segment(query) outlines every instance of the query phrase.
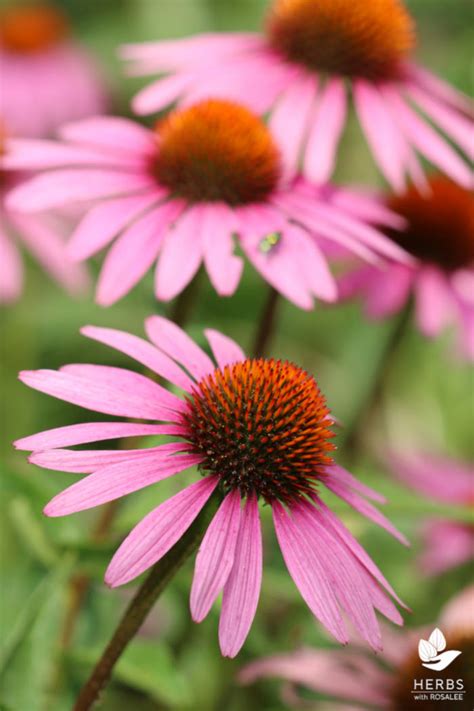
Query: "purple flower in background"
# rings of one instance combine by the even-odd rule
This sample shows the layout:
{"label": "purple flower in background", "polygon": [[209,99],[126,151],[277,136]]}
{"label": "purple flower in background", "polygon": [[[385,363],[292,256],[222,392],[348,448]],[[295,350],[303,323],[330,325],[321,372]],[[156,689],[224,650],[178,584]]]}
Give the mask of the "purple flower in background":
{"label": "purple flower in background", "polygon": [[[349,641],[342,612],[374,649],[381,649],[381,637],[375,609],[399,625],[403,621],[390,596],[400,600],[373,561],[321,498],[322,486],[404,542],[404,538],[368,500],[383,502],[383,498],[333,461],[332,419],[315,379],[301,368],[287,361],[247,358],[236,343],[216,331],[205,331],[215,362],[176,325],[165,319],[154,315],[145,322],[150,342],[120,331],[89,326],[83,329],[84,335],[122,351],[183,392],[175,395],[149,378],[126,369],[98,365],[72,364],[59,369],[21,372],[20,379],[34,389],[94,411],[125,418],[156,421],[161,424],[120,422],[84,423],[43,432],[17,441],[15,447],[34,451],[29,461],[43,467],[87,475],[58,495],[44,508],[48,516],[63,516],[112,501],[197,465],[201,477],[149,513],[123,541],[106,571],[106,582],[113,587],[130,582],[161,559],[188,529],[213,493],[218,491],[223,500],[202,541],[197,557],[191,593],[191,614],[198,623],[206,617],[218,595],[223,592],[219,631],[222,654],[235,657],[247,637],[257,608],[262,576],[262,544],[258,501],[271,506],[276,534],[287,568],[310,610],[341,644]],[[175,440],[145,449],[73,450],[71,446],[125,437],[167,435]]]}
{"label": "purple flower in background", "polygon": [[288,163],[295,167],[302,161],[303,175],[313,182],[325,183],[333,172],[340,138],[345,126],[350,91],[358,118],[379,168],[396,191],[404,190],[407,175],[417,184],[424,185],[423,171],[417,156],[417,152],[466,188],[472,183],[468,165],[431,124],[442,130],[451,141],[471,157],[473,152],[472,105],[469,99],[409,59],[416,37],[414,23],[401,0],[275,0],[271,5],[263,35],[245,33],[207,34],[183,39],[124,46],[122,57],[131,62],[130,74],[166,74],[135,96],[133,108],[140,115],[162,110],[174,101],[189,103],[212,95],[244,102],[259,114],[271,111],[270,124],[281,145]]}
{"label": "purple flower in background", "polygon": [[378,267],[360,267],[348,272],[339,281],[340,297],[344,299],[359,295],[364,299],[367,316],[374,318],[381,318],[392,315],[404,307],[410,297],[414,296],[416,321],[421,333],[431,338],[438,336],[444,327],[451,322],[457,322],[461,335],[461,349],[468,359],[474,359],[474,199],[472,193],[439,174],[430,177],[428,193],[421,193],[413,186],[406,193],[387,197],[383,202],[406,219],[406,228],[400,231],[390,229],[386,234],[413,255],[417,260],[412,266],[391,263]]}
{"label": "purple flower in background", "polygon": [[10,135],[19,136],[44,137],[51,133],[64,122],[104,112],[107,103],[105,89],[98,69],[83,48],[70,39],[67,21],[58,8],[42,3],[15,3],[8,4],[0,9],[0,62],[1,68],[0,115]]}

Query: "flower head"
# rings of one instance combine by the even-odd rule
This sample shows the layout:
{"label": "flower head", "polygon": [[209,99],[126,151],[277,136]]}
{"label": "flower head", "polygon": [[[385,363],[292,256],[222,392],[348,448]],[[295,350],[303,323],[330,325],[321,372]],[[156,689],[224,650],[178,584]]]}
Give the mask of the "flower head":
{"label": "flower head", "polygon": [[379,254],[398,260],[411,260],[407,253],[367,223],[376,220],[384,224],[400,224],[400,218],[371,200],[360,198],[347,191],[312,186],[304,180],[287,174],[278,143],[266,125],[255,115],[239,104],[220,100],[208,100],[170,114],[151,131],[131,121],[117,118],[96,118],[63,127],[61,143],[15,140],[5,163],[10,168],[44,169],[48,171],[10,193],[9,205],[30,212],[85,200],[87,212],[71,239],[70,252],[76,259],[85,259],[118,238],[107,256],[98,284],[97,301],[107,306],[125,295],[157,260],[156,294],[159,299],[170,300],[187,285],[203,263],[218,294],[231,295],[238,287],[243,265],[242,259],[234,254],[234,236],[250,260],[269,283],[299,307],[310,309],[316,296],[333,302],[337,290],[322,250],[329,243],[341,244],[364,259],[375,260]]}
{"label": "flower head", "polygon": [[385,177],[396,191],[404,190],[407,176],[422,187],[424,183],[423,171],[417,157],[418,152],[466,188],[472,183],[468,165],[440,134],[411,106],[411,102],[471,158],[473,149],[471,117],[473,107],[468,99],[409,59],[416,40],[415,25],[402,0],[372,0],[366,3],[347,0],[275,0],[270,4],[264,34],[207,34],[185,39],[124,46],[123,58],[130,61],[132,74],[168,73],[137,94],[133,104],[134,110],[141,115],[161,110],[174,100],[189,102],[214,96],[241,101],[261,114],[271,111],[270,121],[291,165],[299,168],[301,155],[303,175],[314,182],[326,182],[333,172],[338,144],[346,122],[348,83],[354,98],[355,108],[374,157]]}
{"label": "flower head", "polygon": [[67,19],[59,9],[46,3],[10,3],[0,9],[0,62],[2,66],[2,90],[0,94],[0,111],[9,131],[16,136],[45,136],[51,133],[63,122],[103,112],[106,107],[106,93],[100,74],[88,55],[70,39]]}
{"label": "flower head", "polygon": [[[298,685],[314,692],[318,692],[340,704],[334,708],[358,708],[374,708],[392,711],[410,711],[419,707],[420,702],[413,694],[418,689],[422,694],[421,685],[426,678],[430,680],[422,707],[430,711],[435,711],[445,704],[439,698],[442,694],[463,692],[460,707],[464,706],[472,683],[472,671],[474,663],[474,587],[470,586],[448,603],[442,611],[439,624],[444,633],[438,628],[433,629],[428,644],[435,653],[447,644],[450,649],[442,654],[448,654],[453,662],[443,670],[430,668],[422,664],[424,654],[420,659],[419,642],[430,631],[425,629],[409,630],[402,634],[386,629],[384,633],[385,646],[380,660],[375,659],[365,647],[357,650],[327,650],[305,649],[261,659],[247,665],[240,673],[240,680],[247,684],[264,677],[275,677],[291,683],[291,700],[296,704],[302,700],[296,690]],[[463,688],[454,690],[445,680],[462,679]],[[435,688],[433,682],[434,674],[438,681]],[[445,701],[449,707],[453,702]]]}
{"label": "flower head", "polygon": [[444,176],[434,174],[429,180],[429,194],[422,194],[414,186],[401,195],[390,195],[385,200],[386,204],[406,219],[405,230],[387,230],[391,239],[410,252],[417,261],[411,266],[389,264],[384,268],[357,268],[343,277],[340,283],[341,298],[345,298],[361,293],[366,302],[368,316],[381,317],[395,313],[404,306],[413,291],[415,298],[417,327],[428,337],[436,337],[448,322],[458,320],[462,334],[462,347],[468,358],[474,358],[474,199],[471,192],[455,184]]}
{"label": "flower head", "polygon": [[[199,622],[207,615],[219,593],[223,593],[219,633],[223,655],[235,656],[245,641],[257,609],[262,573],[262,544],[258,503],[261,499],[271,507],[278,541],[289,572],[312,612],[341,643],[349,640],[341,612],[345,611],[358,631],[375,648],[381,647],[375,608],[399,625],[402,617],[388,596],[397,597],[375,564],[320,497],[323,486],[403,541],[403,537],[367,499],[384,500],[333,461],[330,441],[333,421],[314,378],[300,368],[285,361],[248,359],[236,343],[216,331],[206,332],[216,362],[173,323],[155,315],[146,321],[146,330],[153,344],[131,335],[110,329],[85,327],[83,334],[129,355],[184,392],[184,397],[171,393],[152,380],[129,370],[95,365],[68,365],[57,371],[46,370],[23,372],[20,377],[28,386],[85,408],[112,415],[156,421],[152,425],[126,422],[84,423],[43,432],[16,442],[17,448],[32,450],[31,462],[46,468],[89,474],[54,498],[44,509],[48,516],[60,516],[97,506],[148,486],[196,465],[201,473],[198,480],[153,510],[135,527],[116,552],[106,572],[106,582],[113,587],[132,580],[163,557],[190,526],[211,495],[223,499],[205,535],[197,555],[191,595],[192,618]],[[70,446],[117,438],[160,434],[172,437],[174,441],[144,449],[74,450]]]}

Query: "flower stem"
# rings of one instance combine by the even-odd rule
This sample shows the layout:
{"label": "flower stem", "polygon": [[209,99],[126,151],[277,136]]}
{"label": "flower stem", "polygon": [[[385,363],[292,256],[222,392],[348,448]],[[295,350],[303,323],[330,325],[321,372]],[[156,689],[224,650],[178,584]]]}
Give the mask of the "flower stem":
{"label": "flower stem", "polygon": [[265,355],[275,329],[279,298],[278,292],[272,287],[270,287],[268,293],[266,301],[256,331],[252,352],[255,358]]}
{"label": "flower stem", "polygon": [[175,299],[171,307],[169,317],[174,323],[182,328],[189,322],[191,314],[198,300],[198,295],[200,290],[201,274],[199,271],[188,285]]}
{"label": "flower stem", "polygon": [[381,349],[380,355],[374,369],[374,376],[371,381],[362,405],[351,426],[346,430],[344,440],[344,449],[350,459],[354,459],[358,451],[369,421],[381,400],[386,379],[394,363],[398,349],[411,318],[411,304],[409,303],[397,316],[394,320],[394,325]]}
{"label": "flower stem", "polygon": [[98,699],[100,693],[109,680],[115,665],[129,643],[137,633],[148,614],[161,593],[187,559],[197,549],[210,520],[218,507],[219,499],[215,494],[207,503],[192,525],[168,553],[154,566],[130,603],[106,648],[80,692],[73,711],[88,711]]}

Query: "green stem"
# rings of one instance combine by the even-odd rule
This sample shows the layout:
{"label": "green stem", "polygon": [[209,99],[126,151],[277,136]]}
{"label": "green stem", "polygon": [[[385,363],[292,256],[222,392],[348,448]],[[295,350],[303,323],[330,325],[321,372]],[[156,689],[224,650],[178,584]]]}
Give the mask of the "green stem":
{"label": "green stem", "polygon": [[279,300],[279,293],[271,286],[268,292],[267,299],[260,318],[255,336],[252,352],[254,357],[260,357],[265,355],[275,330]]}
{"label": "green stem", "polygon": [[88,711],[98,699],[100,693],[109,680],[115,665],[129,643],[136,634],[159,596],[190,555],[196,550],[212,517],[216,510],[219,502],[218,497],[214,495],[207,503],[192,525],[175,545],[160,561],[156,563],[130,603],[104,652],[80,692],[73,711]]}
{"label": "green stem", "polygon": [[374,370],[374,374],[361,407],[351,426],[346,430],[344,438],[344,449],[350,459],[354,459],[358,451],[369,421],[381,401],[385,383],[394,363],[401,342],[411,318],[411,304],[408,304],[397,316],[394,320],[394,325],[383,346]]}

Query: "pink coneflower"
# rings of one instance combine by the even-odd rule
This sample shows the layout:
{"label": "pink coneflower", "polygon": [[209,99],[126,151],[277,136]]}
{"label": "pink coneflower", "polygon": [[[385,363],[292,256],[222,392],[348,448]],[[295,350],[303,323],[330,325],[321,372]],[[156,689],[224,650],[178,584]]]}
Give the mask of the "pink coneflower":
{"label": "pink coneflower", "polygon": [[[67,254],[65,240],[67,225],[63,217],[44,214],[28,215],[11,210],[4,206],[4,194],[18,182],[20,176],[5,173],[0,167],[0,303],[9,303],[14,301],[20,296],[23,286],[23,268],[18,246],[24,246],[50,275],[64,288],[75,295],[85,289],[88,283],[87,274],[83,266],[73,262]],[[3,159],[4,145],[0,127],[0,159]]]}
{"label": "pink coneflower", "polygon": [[[391,453],[389,461],[394,473],[413,489],[433,499],[446,504],[453,504],[472,510],[474,502],[474,467],[463,462],[425,453],[408,453],[402,454],[398,451]],[[472,560],[474,556],[474,527],[472,523],[430,518],[423,525],[423,534],[425,549],[420,560],[420,567],[425,573],[439,574],[449,569]]]}
{"label": "pink coneflower", "polygon": [[374,157],[383,173],[395,190],[404,190],[406,174],[423,185],[423,173],[416,154],[420,153],[462,185],[470,185],[470,172],[466,164],[444,138],[412,107],[412,103],[432,122],[438,125],[454,143],[471,155],[473,150],[473,133],[469,118],[472,106],[467,98],[408,59],[416,38],[413,20],[400,0],[373,0],[366,2],[347,0],[273,0],[264,34],[208,34],[180,40],[124,46],[122,55],[132,62],[131,73],[138,75],[157,73],[168,74],[140,92],[132,105],[137,113],[146,114],[163,109],[173,101],[194,101],[213,95],[242,101],[261,114],[272,109],[271,123],[290,162],[297,165],[304,150],[303,173],[311,182],[327,182],[334,168],[339,140],[346,122],[348,89],[352,92],[355,108]]}
{"label": "pink coneflower", "polygon": [[[326,708],[350,711],[366,709],[387,709],[391,711],[409,711],[422,708],[428,711],[457,707],[464,709],[469,707],[472,690],[474,655],[474,587],[469,587],[449,602],[441,612],[439,627],[406,631],[402,633],[384,630],[384,649],[378,660],[361,646],[358,650],[327,650],[305,649],[258,660],[245,667],[240,674],[242,683],[250,683],[260,678],[277,677],[292,685],[287,690],[296,706],[305,706],[297,691],[300,686],[331,699]],[[444,670],[439,668],[440,654],[452,661]],[[459,694],[461,690],[461,698],[442,699],[447,694]],[[421,688],[421,682],[427,687],[425,699]],[[421,698],[415,696],[417,689]]]}
{"label": "pink coneflower", "polygon": [[69,39],[67,21],[58,8],[42,3],[12,4],[0,9],[0,59],[1,71],[0,112],[10,132],[17,136],[45,137],[64,122],[103,112],[106,106],[105,90],[98,71],[91,59],[84,50]]}
{"label": "pink coneflower", "polygon": [[229,295],[237,289],[243,265],[242,259],[234,254],[234,234],[251,262],[270,284],[301,308],[312,308],[314,295],[332,302],[336,297],[336,286],[320,247],[320,239],[341,244],[364,258],[373,260],[377,253],[399,260],[410,260],[406,252],[361,219],[359,215],[391,224],[399,219],[383,207],[345,191],[314,187],[302,179],[285,176],[278,147],[266,125],[246,108],[219,100],[210,100],[171,114],[152,131],[126,119],[96,118],[66,126],[61,132],[64,143],[15,140],[6,164],[12,168],[51,169],[11,193],[9,205],[27,211],[58,207],[74,201],[96,201],[79,225],[70,243],[70,254],[84,260],[118,237],[106,258],[98,283],[97,302],[108,306],[126,294],[157,260],[156,296],[167,301],[182,291],[203,263],[218,294]]}
{"label": "pink coneflower", "polygon": [[400,311],[413,293],[415,300],[416,321],[421,332],[431,338],[436,337],[449,322],[457,320],[462,336],[462,348],[469,360],[474,358],[474,201],[472,193],[460,187],[443,176],[433,175],[429,181],[430,192],[422,195],[414,186],[401,196],[389,196],[384,203],[405,218],[408,227],[401,231],[390,229],[386,234],[412,254],[418,261],[413,265],[387,264],[385,268],[357,268],[344,276],[340,282],[340,298],[349,298],[359,293],[365,300],[367,316],[374,318],[382,318]]}
{"label": "pink coneflower", "polygon": [[[362,636],[376,649],[382,644],[374,608],[399,625],[403,620],[387,594],[398,598],[375,564],[319,496],[322,485],[395,536],[405,539],[366,498],[381,502],[382,498],[332,461],[332,419],[314,378],[297,366],[284,360],[246,358],[237,343],[213,330],[205,331],[217,364],[178,327],[162,317],[152,316],[146,322],[146,331],[153,345],[135,336],[109,329],[86,326],[82,334],[124,352],[184,392],[184,398],[170,392],[150,379],[129,370],[96,365],[69,365],[57,370],[24,371],[19,378],[30,387],[89,409],[120,417],[158,420],[161,424],[140,424],[123,422],[85,423],[43,432],[16,442],[18,448],[32,450],[31,462],[50,469],[90,474],[55,497],[44,509],[48,516],[63,516],[111,501],[197,465],[201,475],[198,480],[153,510],[132,530],[112,559],[106,573],[106,582],[113,587],[129,582],[162,558],[185,532],[214,492],[224,498],[202,541],[197,557],[191,595],[191,613],[196,622],[205,619],[219,593],[223,593],[219,632],[222,654],[235,657],[249,632],[258,603],[262,571],[262,545],[258,504],[260,500],[271,507],[278,541],[289,572],[312,612],[341,643],[349,641],[341,612],[345,612]],[[72,450],[64,447],[117,438],[159,434],[171,436],[177,440],[145,449],[117,450]]]}

